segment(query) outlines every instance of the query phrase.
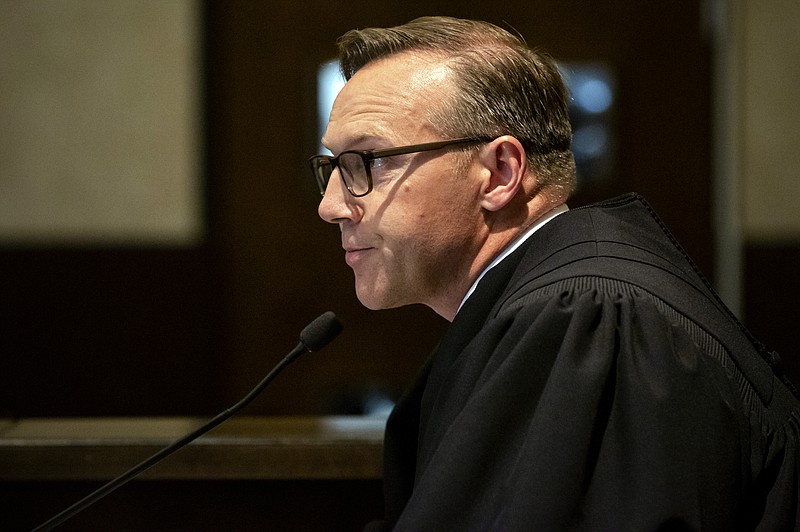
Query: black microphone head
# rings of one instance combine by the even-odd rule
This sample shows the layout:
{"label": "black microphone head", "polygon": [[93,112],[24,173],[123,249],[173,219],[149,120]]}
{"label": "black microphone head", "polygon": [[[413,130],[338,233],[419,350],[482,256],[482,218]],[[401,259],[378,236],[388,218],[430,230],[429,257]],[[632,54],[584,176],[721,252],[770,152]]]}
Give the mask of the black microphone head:
{"label": "black microphone head", "polygon": [[334,339],[341,333],[343,326],[334,313],[330,311],[324,313],[314,320],[301,331],[300,336],[300,340],[305,347],[310,351],[316,351],[321,349]]}

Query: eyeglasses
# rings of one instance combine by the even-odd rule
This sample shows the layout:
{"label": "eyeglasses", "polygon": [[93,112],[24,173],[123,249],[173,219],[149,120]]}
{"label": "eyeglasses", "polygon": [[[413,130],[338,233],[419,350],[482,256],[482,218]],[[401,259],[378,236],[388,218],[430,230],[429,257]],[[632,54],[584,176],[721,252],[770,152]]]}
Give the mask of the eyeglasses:
{"label": "eyeglasses", "polygon": [[317,155],[310,158],[309,163],[321,193],[323,196],[334,169],[338,167],[343,180],[348,191],[353,197],[361,197],[367,195],[373,189],[372,171],[373,167],[377,166],[376,161],[383,158],[421,152],[438,150],[450,146],[476,144],[486,142],[491,139],[485,138],[462,138],[449,140],[376,150],[350,150],[342,152],[336,157],[325,155]]}

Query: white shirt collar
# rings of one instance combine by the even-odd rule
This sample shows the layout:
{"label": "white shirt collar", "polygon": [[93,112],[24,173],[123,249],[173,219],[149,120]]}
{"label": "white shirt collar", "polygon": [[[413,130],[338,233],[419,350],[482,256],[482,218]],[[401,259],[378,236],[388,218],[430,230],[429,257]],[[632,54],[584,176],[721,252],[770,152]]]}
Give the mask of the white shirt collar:
{"label": "white shirt collar", "polygon": [[557,216],[569,210],[566,204],[562,204],[547,213],[510,243],[480,274],[470,288],[459,306],[459,311],[466,301],[472,294],[483,277],[487,272],[516,250],[521,245],[534,233]]}

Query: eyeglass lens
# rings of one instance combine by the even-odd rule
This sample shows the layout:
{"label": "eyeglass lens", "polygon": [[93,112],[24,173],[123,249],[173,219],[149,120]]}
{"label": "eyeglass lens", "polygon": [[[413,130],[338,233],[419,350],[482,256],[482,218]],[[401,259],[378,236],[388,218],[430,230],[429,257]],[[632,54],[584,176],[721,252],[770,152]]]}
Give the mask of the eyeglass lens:
{"label": "eyeglass lens", "polygon": [[[359,196],[368,193],[370,189],[370,177],[361,154],[348,152],[344,152],[337,158],[337,166],[346,186],[354,195]],[[321,193],[324,195],[334,167],[331,159],[326,157],[321,157],[313,159],[312,164],[317,182]]]}
{"label": "eyeglass lens", "polygon": [[369,188],[369,178],[363,158],[359,154],[346,152],[341,154],[339,161],[339,167],[346,184],[355,195],[365,194]]}

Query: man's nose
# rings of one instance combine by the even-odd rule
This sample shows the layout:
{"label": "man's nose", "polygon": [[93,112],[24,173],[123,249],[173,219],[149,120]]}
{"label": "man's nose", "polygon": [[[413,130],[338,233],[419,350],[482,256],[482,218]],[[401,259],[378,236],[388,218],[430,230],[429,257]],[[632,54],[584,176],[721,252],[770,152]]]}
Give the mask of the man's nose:
{"label": "man's nose", "polygon": [[318,214],[324,220],[330,223],[339,223],[345,220],[357,221],[361,215],[361,210],[354,197],[348,192],[337,167],[333,172],[327,185],[325,193],[318,207]]}

